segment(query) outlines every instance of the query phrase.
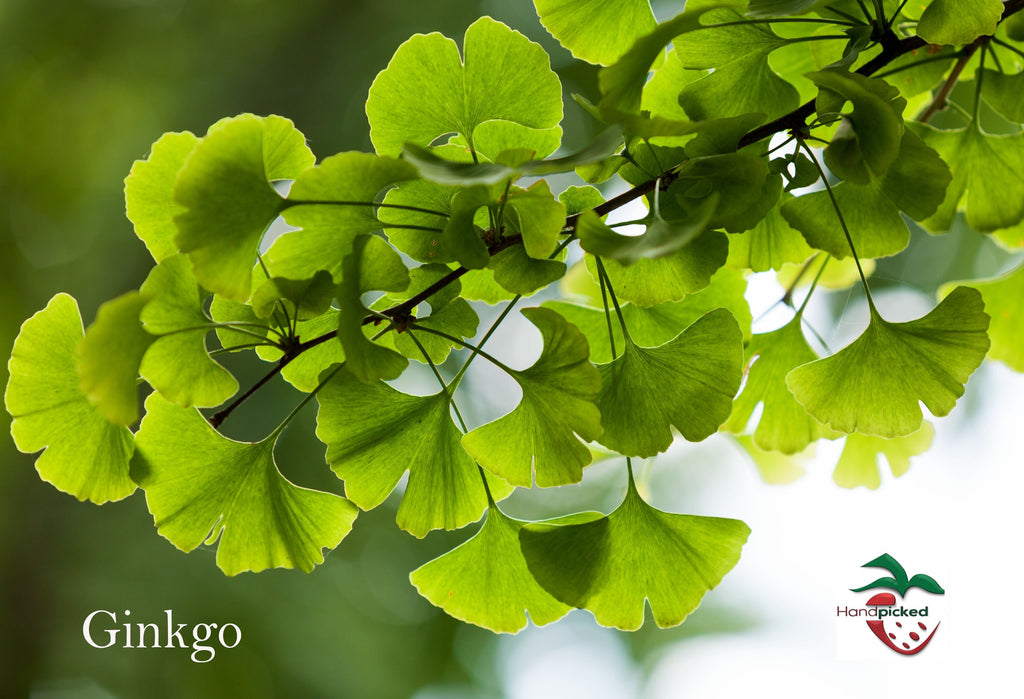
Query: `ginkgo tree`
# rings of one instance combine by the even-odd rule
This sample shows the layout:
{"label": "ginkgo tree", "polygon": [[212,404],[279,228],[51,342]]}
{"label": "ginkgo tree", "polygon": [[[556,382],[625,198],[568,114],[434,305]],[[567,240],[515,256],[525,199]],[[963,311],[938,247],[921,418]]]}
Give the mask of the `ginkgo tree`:
{"label": "ginkgo tree", "polygon": [[[238,115],[217,121],[205,134],[165,133],[125,179],[126,213],[156,264],[138,288],[104,303],[86,328],[74,298],[61,292],[24,324],[14,346],[5,401],[18,449],[35,454],[39,476],[70,495],[99,504],[143,491],[158,532],[183,552],[216,545],[218,566],[228,575],[277,567],[311,570],[348,535],[360,511],[378,507],[398,489],[397,525],[415,537],[483,522],[460,546],[412,572],[410,581],[425,598],[459,619],[504,633],[557,620],[574,608],[589,609],[599,624],[636,630],[649,610],[659,626],[679,625],[738,562],[750,530],[741,520],[659,511],[645,500],[634,479],[634,461],[664,453],[677,438],[698,442],[720,433],[748,451],[771,483],[798,476],[795,457],[819,440],[844,440],[834,479],[841,486],[878,488],[880,457],[900,476],[933,439],[931,416],[949,415],[985,357],[1024,371],[1024,268],[1020,259],[998,279],[949,280],[931,311],[908,323],[891,320],[874,304],[871,276],[875,259],[906,255],[912,225],[940,236],[958,221],[1012,251],[1024,249],[1024,0],[834,0],[690,1],[660,24],[646,0],[535,0],[541,23],[577,59],[599,65],[597,95],[571,95],[595,123],[593,141],[575,152],[562,148],[563,88],[543,48],[488,16],[469,25],[461,42],[435,33],[410,37],[373,81],[365,106],[375,153],[314,154],[293,122],[281,116]],[[499,504],[516,489],[579,483],[597,453],[620,455],[625,495],[612,513],[580,512],[538,522],[514,519]],[[314,401],[327,464],[344,484],[344,496],[301,487],[284,478],[274,461],[277,441],[294,416]],[[869,324],[846,348],[827,348],[804,312],[824,284],[862,285]],[[255,444],[229,439],[219,428],[269,382],[283,380],[295,388],[293,409],[276,429]],[[488,361],[518,385],[522,397],[511,411],[481,425],[466,420],[467,368]],[[751,272],[778,272],[792,320],[777,329],[754,333],[746,293]],[[488,341],[513,313],[535,327],[543,348],[531,366]],[[267,364],[262,379],[243,386],[217,358],[250,350]],[[392,385],[415,362],[434,376],[436,391],[413,396]],[[610,224],[608,215],[640,202],[641,218]],[[563,298],[531,304],[529,297],[552,286]],[[480,324],[481,303],[499,307],[494,323]],[[984,115],[1000,120],[998,133],[985,130]],[[623,235],[624,222],[644,228],[638,235]]]}

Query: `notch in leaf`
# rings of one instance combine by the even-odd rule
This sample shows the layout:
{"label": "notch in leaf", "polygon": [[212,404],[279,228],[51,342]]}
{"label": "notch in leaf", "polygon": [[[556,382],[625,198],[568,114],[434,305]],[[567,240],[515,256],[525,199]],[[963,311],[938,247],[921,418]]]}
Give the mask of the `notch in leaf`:
{"label": "notch in leaf", "polygon": [[750,528],[740,520],[668,513],[656,509],[645,502],[637,492],[630,469],[629,483],[623,502],[608,516],[581,523],[540,522],[526,525],[519,534],[521,548],[530,572],[542,587],[563,603],[590,611],[600,625],[634,631],[642,625],[646,600],[658,626],[664,628],[680,624],[697,608],[706,592],[716,587],[739,560],[741,549],[750,534]]}

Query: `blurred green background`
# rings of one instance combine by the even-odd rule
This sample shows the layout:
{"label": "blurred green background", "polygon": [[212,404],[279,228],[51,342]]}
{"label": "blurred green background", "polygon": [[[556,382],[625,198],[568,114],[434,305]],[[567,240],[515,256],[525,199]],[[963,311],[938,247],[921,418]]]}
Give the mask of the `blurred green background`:
{"label": "blurred green background", "polygon": [[[164,131],[190,130],[200,135],[220,117],[246,112],[287,115],[305,134],[319,157],[350,149],[370,150],[363,105],[370,83],[399,44],[415,32],[439,31],[457,39],[480,14],[491,14],[545,45],[568,94],[594,96],[595,71],[572,60],[540,27],[529,1],[393,0],[389,2],[310,0],[77,0],[0,0],[0,355],[8,357],[20,323],[60,290],[77,297],[87,324],[102,301],[139,286],[152,262],[123,213],[123,178]],[[498,697],[506,695],[510,673],[542,665],[542,658],[514,655],[526,664],[515,670],[500,656],[512,647],[489,632],[453,621],[415,594],[407,573],[466,538],[476,527],[416,540],[395,527],[393,502],[360,517],[353,532],[311,575],[280,570],[228,579],[216,568],[212,549],[184,555],[156,534],[141,492],[122,502],[99,507],[77,502],[38,479],[31,462],[7,437],[0,439],[0,696],[245,697]],[[665,644],[697,634],[750,628],[758,604],[731,609],[711,599],[681,628],[624,634],[599,629],[585,612],[542,632],[547,646],[586,648],[592,664],[620,657],[625,686],[633,686]],[[243,630],[243,642],[206,665],[191,663],[188,650],[95,650],[82,640],[81,622],[96,608],[131,614],[134,622],[160,621],[168,608],[179,623],[233,622]],[[968,277],[979,263],[990,272],[1007,258],[973,233],[934,238],[915,231],[915,254],[929,258],[929,265],[888,262],[875,277],[879,285],[897,281],[930,293],[956,263]],[[323,449],[313,436],[313,411],[307,410],[286,433],[278,455],[283,472],[301,484],[341,492],[340,484],[323,464]],[[539,507],[527,496],[511,502],[511,514],[541,516],[616,504],[622,485],[600,464],[589,471],[586,497],[572,488]],[[294,405],[295,395],[278,384],[226,426],[237,439],[261,437]],[[581,146],[593,129],[567,99],[567,146]],[[708,472],[666,507],[684,512]],[[245,385],[259,368],[243,361],[232,365]],[[838,314],[850,299],[842,293],[833,301]],[[616,696],[616,688],[605,685],[603,696]]]}
{"label": "blurred green background", "polygon": [[[190,130],[200,135],[218,118],[245,112],[286,115],[305,133],[319,158],[346,149],[370,150],[363,105],[369,85],[400,43],[416,32],[438,31],[457,38],[483,12],[500,18],[547,46],[570,91],[592,92],[593,71],[572,61],[541,29],[530,3],[400,0],[385,2],[295,0],[285,3],[266,0],[2,0],[0,12],[0,355],[8,357],[20,324],[60,290],[77,297],[87,324],[102,301],[139,286],[152,263],[123,213],[123,178],[164,131]],[[472,696],[501,696],[492,634],[454,622],[418,596],[407,580],[411,570],[456,544],[476,528],[417,540],[396,529],[392,506],[361,516],[353,533],[311,575],[280,570],[228,579],[216,568],[212,549],[185,555],[157,535],[140,490],[128,500],[99,507],[80,503],[38,479],[31,456],[19,454],[7,436],[0,440],[0,696],[294,696],[407,697],[426,687],[447,697],[458,688]],[[95,650],[84,643],[81,627],[86,614],[97,609],[132,613],[131,621],[159,621],[172,608],[176,622],[234,622],[244,631],[241,646],[202,666],[189,661],[187,650]],[[323,449],[313,435],[313,410],[289,430],[279,454],[283,470],[302,484],[340,491],[340,484],[323,464]],[[232,420],[236,437],[256,437],[281,417],[256,408]],[[265,396],[262,406],[292,405],[295,397],[279,385]],[[573,111],[565,128],[578,132],[579,111]],[[244,376],[257,370],[243,362],[235,367]]]}

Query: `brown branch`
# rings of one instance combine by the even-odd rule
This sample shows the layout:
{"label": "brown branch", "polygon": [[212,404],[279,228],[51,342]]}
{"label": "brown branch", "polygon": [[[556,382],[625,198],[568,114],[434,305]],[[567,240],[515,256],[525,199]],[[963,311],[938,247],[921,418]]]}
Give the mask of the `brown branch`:
{"label": "brown branch", "polygon": [[[798,131],[806,128],[807,120],[815,111],[815,100],[810,100],[789,113],[750,131],[739,140],[738,149],[751,145],[783,131]],[[269,372],[230,405],[210,418],[210,423],[216,428],[241,404],[276,375],[293,359],[303,352],[336,337],[338,331],[333,331],[294,346]],[[856,70],[859,75],[870,76],[900,57],[928,45],[926,41],[917,36],[897,40],[890,28],[880,39],[883,52]],[[641,183],[593,208],[594,212],[602,216],[632,201],[652,192],[658,186],[664,187],[674,179],[674,174],[670,169],[657,178]],[[469,271],[463,267],[459,267],[409,299],[383,312],[388,317],[397,318],[407,314],[419,304]],[[949,86],[944,99],[952,88],[970,57],[990,37],[980,37],[965,49],[965,55],[961,58],[947,82]],[[488,249],[491,255],[521,242],[521,235],[512,235],[503,238]],[[1000,23],[1024,8],[1024,0],[1006,0]],[[566,218],[562,233],[573,233],[579,214],[575,214]],[[380,320],[380,314],[369,314],[361,321],[364,325]],[[942,89],[931,106],[937,105]]]}

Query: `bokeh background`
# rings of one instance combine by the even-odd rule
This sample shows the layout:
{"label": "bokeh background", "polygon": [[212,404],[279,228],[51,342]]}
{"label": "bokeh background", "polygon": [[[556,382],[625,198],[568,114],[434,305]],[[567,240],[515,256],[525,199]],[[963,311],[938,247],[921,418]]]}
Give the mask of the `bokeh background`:
{"label": "bokeh background", "polygon": [[[882,676],[894,687],[953,686],[973,674],[951,662],[859,667],[835,661],[835,567],[851,570],[885,550],[969,586],[1017,575],[1020,531],[1012,495],[1021,484],[1021,459],[1009,440],[1021,424],[1024,382],[1002,367],[980,370],[954,418],[940,421],[936,446],[899,481],[886,477],[879,493],[841,491],[829,479],[836,454],[826,451],[795,486],[767,487],[740,452],[724,440],[678,447],[639,469],[640,478],[653,503],[667,510],[743,518],[755,529],[740,566],[681,628],[624,634],[599,628],[584,611],[557,624],[506,638],[454,621],[417,596],[407,573],[467,537],[475,528],[415,540],[394,526],[394,501],[360,517],[352,534],[311,575],[282,570],[224,578],[210,549],[184,555],[156,534],[141,493],[101,508],[81,503],[43,483],[7,437],[0,439],[0,696],[239,697],[490,697],[771,696],[807,696],[828,686],[831,696],[860,696]],[[220,117],[246,112],[288,115],[307,136],[317,156],[370,147],[363,107],[368,86],[399,44],[415,32],[439,31],[456,38],[481,14],[491,14],[545,45],[568,93],[595,94],[595,70],[573,61],[539,26],[530,1],[392,0],[388,2],[316,0],[2,0],[0,18],[0,355],[8,357],[20,323],[60,290],[76,296],[88,323],[102,301],[139,286],[152,262],[123,214],[123,177],[165,130],[201,133]],[[941,278],[997,273],[1016,259],[968,230],[938,239],[915,231],[916,262],[881,264],[875,276],[885,312],[912,317],[927,309]],[[187,650],[95,650],[82,641],[81,621],[95,609],[131,610],[133,621],[159,620],[171,608],[177,622],[233,622],[243,629],[243,643],[203,666],[189,661]],[[583,485],[514,497],[507,507],[514,516],[541,516],[615,505],[623,489],[621,462],[592,466]],[[999,639],[998,606],[984,609],[992,626],[978,627],[977,599],[950,623],[956,658],[985,667],[996,688],[1020,642],[982,648],[972,639]],[[288,429],[278,454],[284,472],[301,484],[341,492],[314,436],[311,409]],[[232,437],[259,438],[287,412],[296,395],[280,384],[230,422]],[[859,293],[823,294],[817,317],[840,344],[857,330]],[[567,99],[567,146],[583,145],[593,128]],[[755,316],[778,297],[775,282],[760,279],[751,289]],[[255,377],[258,366],[242,361],[231,366],[244,376]],[[514,323],[494,345],[514,343],[520,335]],[[482,366],[471,378],[480,386],[492,378]]]}

